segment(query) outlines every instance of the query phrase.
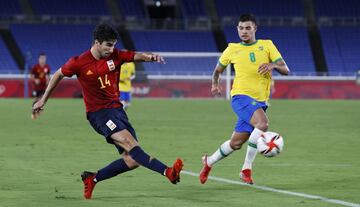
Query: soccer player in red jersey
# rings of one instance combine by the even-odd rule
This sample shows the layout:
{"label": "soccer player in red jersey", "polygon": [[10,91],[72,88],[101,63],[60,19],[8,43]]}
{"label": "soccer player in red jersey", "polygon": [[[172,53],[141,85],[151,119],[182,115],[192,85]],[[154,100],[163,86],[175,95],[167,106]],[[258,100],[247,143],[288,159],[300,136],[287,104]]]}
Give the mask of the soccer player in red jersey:
{"label": "soccer player in red jersey", "polygon": [[49,77],[50,72],[50,68],[48,64],[46,64],[46,56],[44,53],[40,53],[38,60],[38,63],[36,64],[31,68],[30,75],[31,82],[33,83],[33,90],[32,94],[35,98],[34,103],[37,102],[44,93],[48,82],[49,82],[50,76]]}
{"label": "soccer player in red jersey", "polygon": [[107,142],[114,145],[122,156],[122,158],[115,160],[107,166],[99,170],[95,173],[86,171],[81,174],[84,185],[84,195],[85,199],[91,199],[93,190],[96,184],[101,181],[111,178],[117,175],[136,168],[140,165],[159,173],[167,177],[171,183],[175,184],[180,181],[180,171],[182,170],[183,164],[181,159],[177,159],[171,168],[167,166],[155,158],[145,153],[139,145],[135,131],[129,122],[126,114],[118,98],[119,94],[118,84],[119,82],[119,72],[121,65],[125,62],[139,61],[164,63],[163,57],[152,53],[141,53],[130,51],[120,51],[114,47],[117,41],[117,32],[110,26],[106,24],[100,24],[95,29],[93,35],[93,43],[91,49],[86,51],[78,56],[72,57],[58,70],[54,73],[44,94],[40,100],[33,107],[33,113],[35,118],[39,116],[45,105],[48,99],[56,87],[65,76],[69,77],[76,75],[78,80],[82,87],[83,94],[87,118],[91,125],[97,132],[105,137]]}

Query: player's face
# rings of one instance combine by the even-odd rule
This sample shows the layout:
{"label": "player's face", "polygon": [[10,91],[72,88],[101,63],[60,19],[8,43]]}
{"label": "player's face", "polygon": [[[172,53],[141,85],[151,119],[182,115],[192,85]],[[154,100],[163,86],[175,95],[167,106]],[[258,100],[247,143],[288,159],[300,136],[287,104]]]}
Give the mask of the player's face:
{"label": "player's face", "polygon": [[45,65],[46,63],[46,56],[42,55],[40,56],[39,57],[38,61],[40,65]]}
{"label": "player's face", "polygon": [[242,41],[246,43],[251,43],[255,41],[255,34],[257,30],[257,26],[251,21],[247,21],[243,22],[239,22],[238,27],[237,25],[238,34],[241,40]]}
{"label": "player's face", "polygon": [[104,41],[100,44],[97,40],[95,43],[97,47],[97,49],[101,57],[104,58],[109,57],[113,52],[115,45],[117,41],[118,40],[111,40],[107,41]]}

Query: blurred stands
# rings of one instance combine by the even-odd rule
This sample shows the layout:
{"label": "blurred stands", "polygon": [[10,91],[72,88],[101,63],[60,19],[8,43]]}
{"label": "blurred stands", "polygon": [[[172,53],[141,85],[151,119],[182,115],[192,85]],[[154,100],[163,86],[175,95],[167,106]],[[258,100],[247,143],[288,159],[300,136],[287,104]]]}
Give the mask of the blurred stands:
{"label": "blurred stands", "polygon": [[195,19],[196,18],[204,18],[208,17],[208,16],[205,9],[204,1],[202,0],[182,0],[182,9],[184,17],[185,18]]}
{"label": "blurred stands", "polygon": [[19,69],[10,53],[7,49],[3,40],[4,39],[0,37],[0,73],[19,73]]}
{"label": "blurred stands", "polygon": [[[92,32],[95,24],[105,21],[111,21],[133,40],[136,51],[184,52],[222,52],[218,49],[230,42],[238,42],[239,38],[233,21],[242,13],[254,13],[261,21],[257,35],[257,39],[272,39],[293,72],[303,72],[307,74],[316,73],[319,60],[314,58],[314,51],[322,51],[325,58],[321,58],[327,65],[330,76],[348,73],[352,74],[360,68],[359,55],[356,48],[360,43],[360,0],[312,0],[313,4],[315,20],[319,28],[318,32],[323,48],[314,47],[314,40],[309,32],[308,22],[309,18],[304,9],[307,1],[297,0],[214,0],[212,4],[205,0],[187,0],[171,1],[177,3],[176,11],[180,10],[180,16],[164,20],[163,24],[159,24],[158,20],[150,19],[148,7],[150,0],[51,0],[0,0],[0,26],[10,31],[23,54],[16,57],[25,57],[26,52],[31,52],[34,63],[40,51],[47,53],[49,63],[52,68],[60,67],[68,58],[90,48]],[[216,63],[214,58],[203,59],[187,58],[170,58],[165,66],[156,67],[152,64],[143,64],[146,71],[168,70],[180,72],[196,70],[200,73],[211,71]],[[8,39],[0,38],[0,70],[10,69],[14,71],[19,70],[18,58],[14,58],[4,43]],[[123,19],[115,18],[110,6],[116,7]],[[221,28],[221,32],[214,32],[214,28]],[[117,47],[124,48],[120,40]]]}
{"label": "blurred stands", "polygon": [[359,17],[360,15],[360,4],[359,0],[314,0],[315,12],[318,17]]}
{"label": "blurred stands", "polygon": [[53,71],[62,66],[69,58],[82,52],[90,48],[92,39],[93,25],[31,25],[16,24],[9,27],[22,52],[25,55],[27,51],[31,51],[33,62],[34,64],[37,60],[38,54],[44,52],[48,55],[47,61]]}
{"label": "blurred stands", "polygon": [[252,13],[259,17],[300,17],[304,16],[303,5],[301,0],[274,0],[270,1],[266,0],[215,0],[217,6],[218,12],[219,17],[239,17],[243,13]]}
{"label": "blurred stands", "polygon": [[330,75],[349,74],[353,74],[360,69],[360,59],[359,61],[360,53],[359,49],[360,41],[360,27],[321,27],[320,30],[322,36],[322,40],[326,59]]}
{"label": "blurred stands", "polygon": [[24,12],[22,12],[21,7],[18,1],[16,0],[1,0],[0,5],[0,16],[18,15],[20,15]]}
{"label": "blurred stands", "polygon": [[145,11],[144,6],[141,0],[117,0],[117,2],[119,6],[119,8],[122,14],[124,19],[142,19],[146,18],[146,14]]}
{"label": "blurred stands", "polygon": [[106,5],[105,1],[93,0],[50,0],[52,1],[46,0],[29,0],[33,9],[35,14],[40,15],[59,15],[57,16],[66,15],[80,16],[89,15],[93,16],[104,15],[109,15]]}
{"label": "blurred stands", "polygon": [[[148,31],[144,32],[132,31],[131,35],[134,41],[136,49],[140,51],[151,51],[174,52],[217,52],[215,41],[212,35],[213,33],[200,31],[195,32],[183,31]],[[182,74],[192,72],[199,74],[212,72],[218,58],[167,58],[165,65],[149,64],[144,65],[146,71],[151,73],[164,72]]]}

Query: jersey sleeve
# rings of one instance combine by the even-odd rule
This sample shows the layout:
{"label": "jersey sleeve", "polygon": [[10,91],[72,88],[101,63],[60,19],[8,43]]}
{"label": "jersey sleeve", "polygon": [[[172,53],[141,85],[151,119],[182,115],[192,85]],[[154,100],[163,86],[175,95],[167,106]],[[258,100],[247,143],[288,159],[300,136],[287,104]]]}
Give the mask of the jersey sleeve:
{"label": "jersey sleeve", "polygon": [[70,58],[61,68],[61,71],[65,76],[70,77],[77,73],[76,61],[77,57],[72,57],[74,58]]}
{"label": "jersey sleeve", "polygon": [[51,69],[49,65],[47,65],[48,70],[47,73],[49,75],[50,75]]}
{"label": "jersey sleeve", "polygon": [[133,51],[124,51],[118,50],[118,56],[121,62],[130,62],[134,61],[135,52]]}
{"label": "jersey sleeve", "polygon": [[135,64],[133,61],[131,64],[131,75],[134,75],[135,73]]}
{"label": "jersey sleeve", "polygon": [[29,72],[33,75],[36,75],[36,69],[35,65],[31,67],[31,72]]}
{"label": "jersey sleeve", "polygon": [[269,53],[271,62],[276,62],[283,59],[280,53],[276,47],[271,40],[268,40],[269,48]]}
{"label": "jersey sleeve", "polygon": [[231,63],[231,56],[230,58],[231,50],[229,46],[223,51],[223,52],[219,59],[218,64],[225,68],[227,65]]}

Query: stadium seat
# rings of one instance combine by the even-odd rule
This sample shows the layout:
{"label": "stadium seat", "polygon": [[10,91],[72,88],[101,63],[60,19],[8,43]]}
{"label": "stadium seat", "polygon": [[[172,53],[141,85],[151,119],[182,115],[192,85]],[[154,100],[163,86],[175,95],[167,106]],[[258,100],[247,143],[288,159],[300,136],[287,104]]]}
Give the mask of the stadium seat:
{"label": "stadium seat", "polygon": [[35,14],[40,15],[64,15],[83,16],[88,15],[92,16],[109,15],[106,4],[106,1],[90,0],[51,0],[50,4],[48,0],[29,0],[33,9]]}
{"label": "stadium seat", "polygon": [[[217,50],[214,39],[211,32],[168,31],[161,32],[157,31],[150,31],[142,32],[132,31],[131,35],[134,41],[136,49],[140,51],[151,51],[174,52],[217,52]],[[166,58],[166,65],[152,64],[144,64],[146,71],[153,73],[162,72],[174,74],[183,74],[190,73],[207,74],[211,73],[217,61],[217,57],[207,58]]]}
{"label": "stadium seat", "polygon": [[204,1],[202,0],[182,0],[182,9],[184,17],[187,18],[193,19],[207,16],[205,9]]}
{"label": "stadium seat", "polygon": [[321,17],[360,17],[360,4],[358,0],[345,0],[347,1],[339,0],[314,0],[314,3],[316,16]]}
{"label": "stadium seat", "polygon": [[19,3],[18,0],[1,0],[0,5],[0,16],[20,15],[23,14]]}
{"label": "stadium seat", "polygon": [[[27,51],[31,51],[33,62],[37,62],[37,57],[40,52],[45,52],[48,57],[48,63],[53,70],[55,70],[63,65],[70,57],[81,54],[84,51],[90,49],[92,42],[92,34],[94,27],[93,25],[46,25],[44,24],[40,25],[19,24],[15,25],[11,25],[10,29],[13,34],[15,39],[19,45],[22,52],[24,55]],[[116,47],[122,48],[122,44],[119,40]]]}
{"label": "stadium seat", "polygon": [[252,13],[257,16],[266,17],[300,17],[304,16],[303,4],[301,0],[290,0],[292,1],[284,0],[275,0],[271,1],[265,0],[215,0],[219,17],[237,17],[244,13]]}
{"label": "stadium seat", "polygon": [[144,7],[141,0],[130,0],[132,1],[126,0],[118,0],[117,2],[119,6],[119,8],[122,14],[125,19],[143,19],[146,17]]}
{"label": "stadium seat", "polygon": [[0,72],[1,74],[8,73],[18,73],[20,72],[18,67],[13,58],[9,52],[6,46],[2,37],[0,35]]}
{"label": "stadium seat", "polygon": [[321,27],[320,29],[325,56],[328,67],[330,74],[339,75],[339,74],[346,75],[354,75],[354,73],[360,69],[359,55],[358,49],[358,45],[360,45],[360,28],[356,27]]}

